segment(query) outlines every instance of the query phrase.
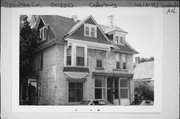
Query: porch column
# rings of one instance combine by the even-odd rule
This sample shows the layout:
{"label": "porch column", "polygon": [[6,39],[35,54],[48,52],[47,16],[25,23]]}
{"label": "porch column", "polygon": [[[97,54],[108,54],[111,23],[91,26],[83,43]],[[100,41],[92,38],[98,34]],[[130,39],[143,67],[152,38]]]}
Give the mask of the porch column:
{"label": "porch column", "polygon": [[105,100],[108,101],[107,96],[107,79],[108,77],[106,75],[105,80]]}
{"label": "porch column", "polygon": [[119,94],[118,92],[119,97],[118,95],[119,99],[119,105],[121,105],[121,94],[120,90],[121,92],[120,87],[120,80],[121,80],[119,76],[118,82],[118,86],[119,92],[118,90]]}

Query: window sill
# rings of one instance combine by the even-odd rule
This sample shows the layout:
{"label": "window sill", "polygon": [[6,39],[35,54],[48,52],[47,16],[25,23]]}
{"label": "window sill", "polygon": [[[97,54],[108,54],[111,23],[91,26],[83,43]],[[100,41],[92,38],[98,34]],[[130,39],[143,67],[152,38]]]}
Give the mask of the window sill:
{"label": "window sill", "polygon": [[115,68],[117,69],[113,69],[113,71],[128,71],[128,69],[119,69]]}
{"label": "window sill", "polygon": [[99,70],[104,70],[104,68],[102,67],[97,67],[94,69]]}

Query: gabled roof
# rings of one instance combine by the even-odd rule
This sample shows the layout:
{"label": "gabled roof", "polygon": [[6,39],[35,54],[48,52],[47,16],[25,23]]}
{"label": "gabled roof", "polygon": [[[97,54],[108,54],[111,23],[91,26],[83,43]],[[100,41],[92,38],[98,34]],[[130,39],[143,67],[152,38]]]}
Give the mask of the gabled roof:
{"label": "gabled roof", "polygon": [[153,79],[154,75],[154,61],[150,61],[141,63],[135,65],[134,70],[134,77],[132,78],[137,79],[148,79],[155,80]]}
{"label": "gabled roof", "polygon": [[[79,21],[79,20],[76,22],[71,18],[55,15],[41,15],[40,17],[39,15],[37,22],[35,26],[36,28],[38,25],[38,20],[43,19],[41,20],[45,23],[44,24],[49,26],[54,35],[56,40],[61,41],[63,41],[65,37],[66,38],[73,38],[75,39],[88,41],[102,43],[107,44],[111,44],[108,37],[105,35],[105,31],[109,30],[107,29],[113,30],[117,30],[128,33],[127,32],[116,26],[117,27],[111,28],[110,27],[103,25],[99,25],[94,19],[91,15],[86,18],[83,20]],[[97,25],[98,31],[98,32],[103,34],[101,34],[101,38],[104,37],[103,41],[102,39],[101,39],[89,37],[80,37],[76,35],[73,35],[75,31],[85,23],[85,22],[90,19]],[[114,50],[118,52],[131,53],[133,54],[138,53],[135,49],[134,49],[127,43],[124,44],[126,45],[114,45]]]}
{"label": "gabled roof", "polygon": [[[79,27],[83,25],[83,22],[84,24],[87,20],[92,19],[92,20],[95,24],[96,26],[97,24],[97,27],[104,36],[106,40],[107,41],[100,42],[103,43],[110,44],[109,41],[109,40],[102,29],[92,16],[91,15],[89,16],[75,25],[69,30],[68,35],[69,36],[75,32]],[[87,37],[86,39],[88,39]],[[93,39],[92,37],[91,39]]]}
{"label": "gabled roof", "polygon": [[75,21],[71,18],[66,17],[55,15],[41,15],[43,16],[39,16],[43,19],[43,22],[48,25],[49,25],[52,30],[54,34],[56,39],[59,40],[63,40],[64,37],[74,25],[78,23],[80,21],[74,22]]}

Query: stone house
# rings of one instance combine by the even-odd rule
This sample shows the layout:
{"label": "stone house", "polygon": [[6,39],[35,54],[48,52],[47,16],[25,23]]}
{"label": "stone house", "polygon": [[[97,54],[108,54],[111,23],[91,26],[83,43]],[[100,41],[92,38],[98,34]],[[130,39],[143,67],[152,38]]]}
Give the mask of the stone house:
{"label": "stone house", "polygon": [[133,101],[134,97],[133,68],[133,54],[139,53],[134,49],[130,45],[125,39],[127,32],[117,26],[113,25],[113,16],[108,16],[108,26],[98,24],[93,16],[89,16],[83,20],[78,20],[77,16],[73,15],[72,18],[54,15],[42,15],[40,16],[35,16],[32,18],[34,22],[32,27],[38,31],[40,36],[41,40],[38,41],[38,47],[34,51],[33,63],[32,63],[34,74],[30,76],[28,81],[29,83],[33,82],[36,88],[37,96],[37,105],[68,105],[79,104],[82,100],[98,99],[102,99],[108,101],[113,104],[120,105],[129,105]]}

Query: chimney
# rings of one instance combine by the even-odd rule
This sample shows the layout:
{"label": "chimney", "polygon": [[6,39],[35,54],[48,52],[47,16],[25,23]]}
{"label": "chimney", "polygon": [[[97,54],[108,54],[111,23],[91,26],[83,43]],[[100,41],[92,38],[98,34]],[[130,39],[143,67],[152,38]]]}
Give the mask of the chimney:
{"label": "chimney", "polygon": [[77,19],[77,15],[72,15],[72,18],[74,21],[75,22],[79,21]]}
{"label": "chimney", "polygon": [[140,62],[140,57],[135,57],[135,64],[139,64]]}
{"label": "chimney", "polygon": [[115,16],[112,15],[108,16],[108,25],[109,27],[113,27],[114,23],[114,17]]}

